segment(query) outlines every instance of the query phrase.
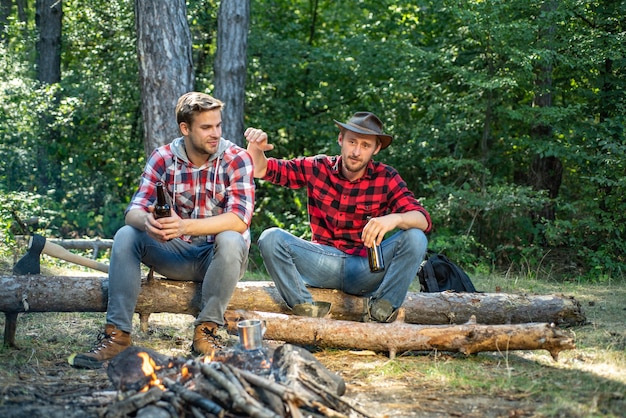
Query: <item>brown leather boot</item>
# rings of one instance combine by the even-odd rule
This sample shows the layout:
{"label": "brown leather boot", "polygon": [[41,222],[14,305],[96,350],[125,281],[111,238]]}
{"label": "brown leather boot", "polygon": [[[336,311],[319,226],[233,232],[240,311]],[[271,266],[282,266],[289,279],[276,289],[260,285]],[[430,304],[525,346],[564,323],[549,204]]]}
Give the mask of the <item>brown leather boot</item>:
{"label": "brown leather boot", "polygon": [[120,330],[111,324],[106,324],[104,333],[100,335],[95,345],[88,352],[76,354],[73,359],[70,357],[70,364],[75,367],[87,368],[94,369],[102,367],[104,363],[131,346],[132,342],[129,333]]}
{"label": "brown leather boot", "polygon": [[192,347],[192,351],[201,355],[210,355],[223,347],[221,343],[222,337],[218,335],[218,324],[211,322],[205,322],[195,327],[194,336]]}
{"label": "brown leather boot", "polygon": [[304,303],[295,305],[292,310],[295,315],[309,317],[318,318],[322,318],[326,317],[329,313],[331,308],[331,303],[319,301],[316,301],[311,303]]}

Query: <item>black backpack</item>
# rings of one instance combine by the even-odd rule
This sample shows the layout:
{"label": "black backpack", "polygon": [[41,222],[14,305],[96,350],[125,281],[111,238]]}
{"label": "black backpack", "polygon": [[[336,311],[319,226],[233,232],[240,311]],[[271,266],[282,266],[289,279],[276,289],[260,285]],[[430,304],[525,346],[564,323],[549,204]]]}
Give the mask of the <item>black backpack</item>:
{"label": "black backpack", "polygon": [[468,275],[458,266],[452,262],[444,255],[433,252],[429,250],[427,257],[421,264],[418,274],[422,292],[440,292],[448,290],[459,292],[477,292]]}

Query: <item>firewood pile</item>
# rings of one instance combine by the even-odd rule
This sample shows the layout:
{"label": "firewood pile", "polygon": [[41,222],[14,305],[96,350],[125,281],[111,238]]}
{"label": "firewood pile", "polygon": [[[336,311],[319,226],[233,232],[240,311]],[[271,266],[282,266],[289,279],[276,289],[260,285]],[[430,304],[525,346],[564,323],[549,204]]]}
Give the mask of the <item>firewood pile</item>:
{"label": "firewood pile", "polygon": [[308,351],[298,346],[285,344],[273,349],[266,347],[255,350],[245,350],[240,347],[217,353],[212,357],[189,359],[168,357],[146,348],[131,347],[114,358],[107,367],[107,375],[119,391],[118,400],[107,407],[104,417],[111,418],[131,416],[142,417],[259,417],[368,417],[366,413],[342,398],[345,391],[345,383],[341,377],[328,370]]}

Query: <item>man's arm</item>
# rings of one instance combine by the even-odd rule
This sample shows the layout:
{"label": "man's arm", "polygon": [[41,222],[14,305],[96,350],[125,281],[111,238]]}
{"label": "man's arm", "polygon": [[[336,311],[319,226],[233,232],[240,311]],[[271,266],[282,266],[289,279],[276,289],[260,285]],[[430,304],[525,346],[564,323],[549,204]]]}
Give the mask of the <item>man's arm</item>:
{"label": "man's arm", "polygon": [[156,220],[152,214],[152,206],[149,213],[141,209],[134,209],[128,212],[125,218],[126,224],[146,232],[155,239],[165,241],[185,235],[193,236],[208,235],[212,235],[229,230],[243,233],[247,230],[248,226],[240,217],[233,213],[226,213],[201,219],[183,219],[173,212],[172,216]]}
{"label": "man's arm", "polygon": [[403,213],[394,213],[379,217],[373,218],[367,223],[363,230],[362,237],[364,243],[367,247],[371,246],[374,240],[377,244],[381,243],[386,233],[397,228],[404,230],[415,228],[425,231],[428,227],[428,222],[424,214],[416,210]]}
{"label": "man's arm", "polygon": [[248,142],[247,150],[253,160],[254,166],[254,178],[261,178],[265,176],[267,169],[267,157],[265,156],[265,152],[274,149],[274,145],[268,143],[268,136],[264,131],[254,128],[247,128],[244,134]]}
{"label": "man's arm", "polygon": [[[146,212],[144,209],[132,209],[125,214],[125,223],[147,233],[149,235],[155,239],[163,241],[167,241],[167,239],[171,239],[172,237],[167,238],[167,232],[162,229],[160,222],[156,220],[152,214],[154,208],[151,205]],[[160,219],[165,220],[165,217]]]}
{"label": "man's arm", "polygon": [[229,230],[243,233],[247,230],[248,226],[240,217],[235,214],[230,212],[226,212],[221,214],[200,219],[179,219],[178,224],[178,232],[181,233],[177,236],[184,235],[198,236],[201,235],[212,235]]}
{"label": "man's arm", "polygon": [[142,209],[132,209],[126,213],[125,218],[125,223],[136,228],[140,230],[146,230],[147,219],[150,212],[147,212]]}

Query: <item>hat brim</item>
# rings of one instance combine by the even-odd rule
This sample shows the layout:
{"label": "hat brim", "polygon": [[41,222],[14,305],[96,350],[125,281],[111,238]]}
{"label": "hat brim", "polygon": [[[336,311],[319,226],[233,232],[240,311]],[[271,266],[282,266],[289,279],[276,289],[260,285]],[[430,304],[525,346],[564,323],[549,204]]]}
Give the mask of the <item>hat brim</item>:
{"label": "hat brim", "polygon": [[372,135],[376,136],[380,139],[381,145],[381,150],[387,148],[391,143],[394,138],[390,135],[379,133],[352,125],[347,124],[334,120],[335,124],[341,129],[346,129],[351,131],[357,133],[368,135]]}

